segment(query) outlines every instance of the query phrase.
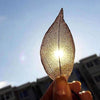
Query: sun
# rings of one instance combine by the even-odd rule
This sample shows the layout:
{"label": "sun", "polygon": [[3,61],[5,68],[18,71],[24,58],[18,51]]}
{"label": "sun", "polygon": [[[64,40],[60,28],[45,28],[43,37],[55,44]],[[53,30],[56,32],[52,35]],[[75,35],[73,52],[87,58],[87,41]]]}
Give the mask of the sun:
{"label": "sun", "polygon": [[54,50],[54,55],[56,59],[64,57],[63,56],[63,51],[61,50],[56,50],[55,52]]}

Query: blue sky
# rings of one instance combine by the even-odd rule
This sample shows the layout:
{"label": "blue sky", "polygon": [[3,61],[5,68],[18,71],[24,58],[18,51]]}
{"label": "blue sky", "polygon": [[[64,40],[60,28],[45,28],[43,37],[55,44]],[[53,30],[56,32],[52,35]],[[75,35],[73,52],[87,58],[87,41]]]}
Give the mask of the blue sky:
{"label": "blue sky", "polygon": [[29,81],[31,82],[46,75],[46,74],[42,66],[40,59],[40,47],[42,39],[45,33],[53,22],[58,14],[61,8],[65,9],[64,10],[64,18],[70,29],[72,33],[75,43],[76,49],[76,53],[75,62],[78,62],[80,59],[96,53],[98,56],[100,53],[100,44],[99,46],[100,40],[100,0],[0,0],[0,86],[11,84],[15,86],[25,83]]}

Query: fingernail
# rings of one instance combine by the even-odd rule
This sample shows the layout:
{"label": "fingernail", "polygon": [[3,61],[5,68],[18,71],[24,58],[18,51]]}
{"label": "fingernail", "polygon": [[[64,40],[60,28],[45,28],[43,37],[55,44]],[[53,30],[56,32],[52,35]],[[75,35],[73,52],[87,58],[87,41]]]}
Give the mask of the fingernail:
{"label": "fingernail", "polygon": [[83,94],[87,92],[87,93],[91,94],[91,92],[89,91],[81,91],[83,92],[79,92],[79,94]]}
{"label": "fingernail", "polygon": [[72,83],[75,83],[75,81],[72,81]]}
{"label": "fingernail", "polygon": [[80,95],[86,92],[84,91],[78,93],[80,94]]}

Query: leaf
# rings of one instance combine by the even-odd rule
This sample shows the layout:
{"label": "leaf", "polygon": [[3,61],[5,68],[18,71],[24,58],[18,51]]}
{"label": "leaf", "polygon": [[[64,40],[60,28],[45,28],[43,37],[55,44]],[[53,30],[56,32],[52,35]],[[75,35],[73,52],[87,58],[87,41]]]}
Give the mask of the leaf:
{"label": "leaf", "polygon": [[[48,30],[45,35],[42,41],[41,47],[40,51],[41,61],[43,65],[45,70],[51,79],[55,79],[56,77],[64,74],[68,76],[68,78],[73,68],[75,53],[75,48],[73,39],[70,31],[68,27],[63,18],[63,9],[61,9],[61,10],[54,22]],[[58,57],[57,55],[58,53]]]}

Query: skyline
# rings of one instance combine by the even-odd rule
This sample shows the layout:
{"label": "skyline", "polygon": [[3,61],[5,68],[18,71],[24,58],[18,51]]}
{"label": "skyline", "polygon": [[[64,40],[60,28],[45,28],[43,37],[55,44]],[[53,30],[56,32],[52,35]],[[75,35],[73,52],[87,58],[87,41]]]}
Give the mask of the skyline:
{"label": "skyline", "polygon": [[78,0],[75,1],[73,0],[72,1],[68,0],[69,1],[63,0],[64,1],[57,0],[53,1],[53,0],[46,1],[46,0],[42,1],[30,0],[29,1],[25,0],[14,0],[16,1],[11,0],[7,1],[5,0],[1,0],[0,3],[0,55],[0,84],[6,84],[4,85],[11,84],[15,86],[31,81],[30,82],[34,81],[38,78],[40,78],[48,74],[45,73],[45,72],[40,60],[40,48],[43,37],[46,32],[51,25],[54,21],[58,14],[61,8],[63,8],[64,12],[64,17],[65,21],[69,27],[73,36],[73,37],[75,44],[76,51],[75,56],[75,62],[77,62],[81,59],[96,53],[96,54],[100,55],[100,46],[97,44],[100,43],[100,27],[99,29],[100,23],[100,7],[99,5],[100,1],[98,0],[93,1],[87,0],[82,1]]}

